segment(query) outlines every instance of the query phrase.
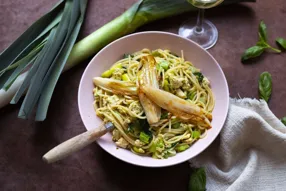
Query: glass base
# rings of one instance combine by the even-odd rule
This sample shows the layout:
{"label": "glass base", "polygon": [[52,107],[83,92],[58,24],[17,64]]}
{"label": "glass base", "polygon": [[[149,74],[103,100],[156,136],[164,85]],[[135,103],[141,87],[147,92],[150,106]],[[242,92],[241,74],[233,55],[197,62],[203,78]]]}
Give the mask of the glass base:
{"label": "glass base", "polygon": [[187,38],[197,43],[202,47],[205,49],[208,49],[212,47],[216,44],[218,37],[218,33],[217,29],[214,24],[207,20],[204,20],[202,26],[202,30],[198,32],[196,29],[197,18],[196,20],[195,18],[193,19],[187,20],[179,29],[179,35],[183,37]]}

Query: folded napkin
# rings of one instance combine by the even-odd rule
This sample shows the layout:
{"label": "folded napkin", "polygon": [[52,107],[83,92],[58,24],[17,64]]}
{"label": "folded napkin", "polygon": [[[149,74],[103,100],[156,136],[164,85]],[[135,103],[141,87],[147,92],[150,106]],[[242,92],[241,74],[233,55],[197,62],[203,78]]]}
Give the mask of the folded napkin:
{"label": "folded napkin", "polygon": [[274,114],[270,110],[266,102],[253,99],[246,98],[244,99],[231,99],[228,116],[224,126],[219,136],[210,147],[201,154],[190,161],[192,167],[205,167],[207,179],[206,189],[210,191],[256,191],[260,190],[267,191],[271,191],[275,190],[279,191],[286,190],[286,128]]}

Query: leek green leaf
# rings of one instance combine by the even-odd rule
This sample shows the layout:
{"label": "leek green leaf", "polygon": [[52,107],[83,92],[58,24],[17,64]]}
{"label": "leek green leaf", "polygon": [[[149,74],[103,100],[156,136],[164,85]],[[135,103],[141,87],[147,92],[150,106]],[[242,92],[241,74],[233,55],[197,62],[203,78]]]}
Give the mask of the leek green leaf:
{"label": "leek green leaf", "polygon": [[[88,0],[76,0],[74,5],[78,5],[73,7],[78,9],[80,14],[78,19],[78,17],[76,17],[72,18],[72,21],[70,25],[68,37],[67,41],[65,42],[65,46],[62,51],[60,55],[56,61],[57,63],[53,69],[51,73],[50,79],[44,87],[40,98],[36,116],[36,120],[39,121],[43,121],[46,117],[48,108],[54,89],[66,62],[74,44],[79,33],[82,24],[84,19],[86,9],[87,1]],[[74,10],[71,15],[76,15]]]}
{"label": "leek green leaf", "polygon": [[30,27],[16,40],[6,49],[1,53],[0,58],[1,62],[0,66],[0,70],[2,70],[8,66],[15,61],[16,61],[17,57],[22,51],[26,47],[35,39],[39,36],[38,35],[42,32],[42,29],[48,26],[60,12],[62,8],[63,4],[63,0],[62,0],[48,13],[42,17],[38,20]]}

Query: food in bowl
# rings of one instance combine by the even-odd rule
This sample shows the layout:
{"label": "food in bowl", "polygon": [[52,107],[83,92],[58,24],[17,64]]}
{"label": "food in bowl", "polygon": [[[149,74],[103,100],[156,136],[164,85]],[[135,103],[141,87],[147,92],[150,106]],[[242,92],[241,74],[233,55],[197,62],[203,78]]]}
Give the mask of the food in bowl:
{"label": "food in bowl", "polygon": [[181,56],[177,56],[170,51],[159,49],[151,51],[147,49],[142,50],[131,54],[124,55],[124,58],[118,61],[108,70],[102,73],[101,77],[94,77],[93,80],[95,86],[93,90],[94,100],[94,107],[97,116],[101,118],[104,122],[112,122],[116,128],[112,132],[112,139],[118,147],[129,149],[136,154],[150,156],[157,159],[164,159],[176,155],[176,153],[185,151],[196,141],[205,137],[207,133],[207,130],[211,128],[212,113],[215,103],[209,80],[190,62],[184,60],[183,50]]}

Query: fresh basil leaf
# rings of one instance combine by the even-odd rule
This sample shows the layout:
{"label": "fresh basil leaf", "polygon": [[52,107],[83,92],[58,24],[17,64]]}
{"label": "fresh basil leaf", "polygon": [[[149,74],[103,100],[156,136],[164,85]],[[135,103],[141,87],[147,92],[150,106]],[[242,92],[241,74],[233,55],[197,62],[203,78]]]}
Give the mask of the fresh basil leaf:
{"label": "fresh basil leaf", "polygon": [[282,118],[281,121],[286,127],[286,116]]}
{"label": "fresh basil leaf", "polygon": [[197,77],[198,82],[201,84],[203,80],[204,77],[202,73],[200,72],[196,72],[192,73]]}
{"label": "fresh basil leaf", "polygon": [[272,78],[270,73],[268,72],[264,72],[260,75],[259,84],[259,90],[260,98],[265,100],[267,103],[271,95],[272,89]]}
{"label": "fresh basil leaf", "polygon": [[241,58],[241,60],[242,62],[252,58],[258,57],[259,56],[264,52],[265,48],[266,47],[258,46],[254,46],[249,48],[244,52],[244,53]]}
{"label": "fresh basil leaf", "polygon": [[259,27],[259,39],[264,41],[267,42],[267,32],[265,23],[262,21],[261,20]]}
{"label": "fresh basil leaf", "polygon": [[[263,39],[259,39],[259,41],[255,44],[258,46],[266,48],[268,47],[268,45]],[[260,34],[259,35],[260,37]]]}
{"label": "fresh basil leaf", "polygon": [[189,189],[187,190],[192,191],[205,191],[206,189],[206,176],[205,169],[203,168],[197,168],[199,169],[195,169],[192,173],[190,177],[189,184]]}
{"label": "fresh basil leaf", "polygon": [[284,49],[286,50],[286,39],[281,38],[277,38],[276,41],[276,43]]}

